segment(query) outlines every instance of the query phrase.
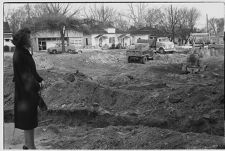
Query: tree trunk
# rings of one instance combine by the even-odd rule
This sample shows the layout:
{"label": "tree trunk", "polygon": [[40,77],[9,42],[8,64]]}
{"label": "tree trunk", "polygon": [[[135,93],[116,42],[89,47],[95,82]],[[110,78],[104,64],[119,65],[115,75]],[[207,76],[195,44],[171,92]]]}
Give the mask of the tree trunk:
{"label": "tree trunk", "polygon": [[65,41],[65,33],[64,35],[63,31],[62,29],[60,33],[61,35],[61,40],[62,48],[62,52],[65,52],[65,43],[64,45]]}
{"label": "tree trunk", "polygon": [[173,26],[172,28],[172,40],[174,43],[175,34],[175,30]]}

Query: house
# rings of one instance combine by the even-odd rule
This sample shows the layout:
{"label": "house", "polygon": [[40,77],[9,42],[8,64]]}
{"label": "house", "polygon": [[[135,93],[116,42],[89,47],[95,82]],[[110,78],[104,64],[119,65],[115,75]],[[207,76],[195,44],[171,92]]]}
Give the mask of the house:
{"label": "house", "polygon": [[[46,50],[50,47],[54,47],[56,44],[61,43],[61,36],[59,31],[51,31],[46,28],[41,28],[43,29],[36,29],[36,32],[33,32],[32,37],[31,35],[33,50],[36,51]],[[83,34],[82,30],[81,32],[76,30],[70,29],[66,29],[65,32],[65,44],[68,45],[73,45],[78,48],[82,47],[83,45]]]}
{"label": "house", "polygon": [[121,46],[124,47],[130,46],[132,43],[132,38],[130,34],[126,33],[123,33],[125,34],[120,34],[122,35],[118,36],[119,43],[121,43]]}
{"label": "house", "polygon": [[4,47],[4,51],[14,51],[12,50],[16,47],[12,44],[11,40],[13,39],[11,30],[10,29],[8,22],[3,22],[3,31],[4,45],[3,43]]}
{"label": "house", "polygon": [[148,27],[143,27],[143,28],[131,31],[130,30],[130,34],[132,38],[132,44],[138,43],[137,42],[137,40],[140,39],[145,39],[147,40],[151,34],[151,36],[163,37],[166,36],[166,33],[163,32],[156,28]]}
{"label": "house", "polygon": [[212,43],[220,44],[224,44],[224,32],[220,32],[216,35],[211,35],[210,38]]}
{"label": "house", "polygon": [[118,38],[121,34],[121,32],[116,29],[116,28],[109,24],[107,25],[102,24],[98,24],[90,27],[89,28],[88,32],[85,32],[84,35],[84,46],[87,47],[96,47],[96,48],[105,46],[110,47],[114,44],[115,46],[119,44],[121,42]]}

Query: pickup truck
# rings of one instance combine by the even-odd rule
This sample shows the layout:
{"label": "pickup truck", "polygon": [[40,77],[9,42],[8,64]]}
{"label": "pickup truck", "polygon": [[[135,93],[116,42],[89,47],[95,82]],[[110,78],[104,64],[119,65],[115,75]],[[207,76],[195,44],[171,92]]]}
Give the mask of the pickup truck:
{"label": "pickup truck", "polygon": [[175,47],[174,43],[170,41],[168,37],[160,37],[150,36],[149,39],[149,43],[150,47],[154,50],[154,52],[164,53],[169,52],[173,52],[175,51]]}
{"label": "pickup truck", "polygon": [[136,44],[132,47],[130,47],[130,49],[126,51],[126,55],[128,58],[128,63],[131,63],[133,61],[139,61],[144,64],[148,61],[147,60],[153,59],[154,52],[153,51],[149,46],[149,41],[147,40],[139,40],[137,44]]}

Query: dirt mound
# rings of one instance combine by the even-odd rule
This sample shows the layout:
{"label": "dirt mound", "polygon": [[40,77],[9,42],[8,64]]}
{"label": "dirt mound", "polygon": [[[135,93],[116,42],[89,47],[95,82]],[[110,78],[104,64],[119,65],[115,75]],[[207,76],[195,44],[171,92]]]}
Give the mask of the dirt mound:
{"label": "dirt mound", "polygon": [[203,58],[216,57],[220,56],[224,56],[224,49],[211,49],[205,48],[203,49],[195,49],[196,52]]}
{"label": "dirt mound", "polygon": [[87,127],[67,127],[63,129],[59,127],[57,128],[61,130],[61,134],[53,140],[42,143],[42,145],[51,146],[48,148],[67,149],[204,149],[214,149],[223,144],[222,137],[215,137],[208,135],[204,134],[186,133],[184,134],[177,132],[163,129],[138,126],[127,126],[123,127],[117,126],[110,126],[106,128],[99,128],[91,129]]}
{"label": "dirt mound", "polygon": [[[209,134],[219,135],[223,135],[223,114],[224,93],[221,81],[217,81],[206,84],[201,84],[201,81],[195,84],[191,83],[185,87],[180,86],[175,87],[163,82],[131,84],[132,83],[127,84],[122,82],[124,84],[112,87],[99,84],[97,81],[93,80],[86,75],[80,72],[61,74],[43,71],[39,73],[49,78],[49,81],[46,77],[47,87],[43,90],[42,95],[50,110],[57,111],[57,109],[61,115],[61,110],[64,111],[73,112],[77,110],[86,110],[92,112],[94,107],[93,104],[97,103],[103,111],[113,115],[111,118],[105,117],[97,118],[95,122],[99,125],[105,125],[104,122],[109,121],[106,125],[125,124],[140,124],[159,127],[164,127],[185,132],[205,132]],[[11,89],[5,89],[5,107],[12,109],[13,105],[12,95],[7,97],[7,94],[12,94]],[[12,83],[7,80],[11,77],[7,75],[4,82],[12,87]],[[134,120],[133,115],[137,116]],[[126,81],[131,79],[127,77]],[[58,121],[62,121],[59,118]]]}
{"label": "dirt mound", "polygon": [[34,59],[36,63],[36,67],[38,70],[42,70],[46,69],[47,70],[53,68],[54,66],[53,62],[50,61],[47,56],[40,55],[36,55],[35,54]]}
{"label": "dirt mound", "polygon": [[97,79],[96,79],[99,83],[103,85],[107,85],[111,87],[115,87],[128,84],[129,83],[133,80],[133,76],[130,75],[125,73],[121,73],[123,74],[120,74],[113,76],[112,75],[101,77]]}
{"label": "dirt mound", "polygon": [[186,60],[187,54],[157,54],[154,56],[154,60],[156,60],[156,64],[177,64],[182,63]]}
{"label": "dirt mound", "polygon": [[107,64],[114,64],[125,60],[126,58],[126,56],[122,55],[125,53],[121,52],[120,54],[113,54],[101,52],[102,53],[99,53],[95,55],[90,56],[88,59],[90,62],[98,63]]}
{"label": "dirt mound", "polygon": [[[35,58],[39,69],[38,73],[44,78],[47,85],[42,91],[43,97],[49,108],[48,112],[40,114],[40,126],[52,124],[56,126],[56,129],[52,127],[47,128],[39,133],[46,131],[47,143],[52,148],[72,149],[76,148],[87,149],[127,149],[180,148],[217,148],[220,136],[224,135],[224,57],[205,57],[201,58],[203,63],[208,66],[207,70],[200,74],[182,74],[181,67],[182,63],[186,61],[188,54],[158,54],[155,59],[150,61],[145,64],[131,63],[127,63],[125,51],[119,50],[105,50],[100,52],[94,51],[77,55],[63,54],[57,55],[41,54],[36,54]],[[4,120],[7,122],[12,122],[13,112],[13,95],[14,85],[12,81],[13,74],[12,73],[11,58],[7,55],[4,59]],[[69,126],[75,126],[80,128],[76,134],[73,132],[74,128],[64,129]],[[43,67],[38,65],[43,60]]]}
{"label": "dirt mound", "polygon": [[138,100],[138,95],[135,97],[125,92],[102,86],[95,81],[94,81],[90,79],[80,79],[78,78],[72,82],[67,82],[62,79],[62,80],[56,82],[49,87],[42,93],[50,108],[51,109],[63,109],[61,108],[72,110],[77,107],[81,105],[86,106],[84,107],[90,108],[92,104],[96,102],[100,104],[102,107],[111,108],[116,108],[117,110],[118,111],[124,109],[128,107],[129,108],[131,107],[130,103],[135,102],[135,99]]}

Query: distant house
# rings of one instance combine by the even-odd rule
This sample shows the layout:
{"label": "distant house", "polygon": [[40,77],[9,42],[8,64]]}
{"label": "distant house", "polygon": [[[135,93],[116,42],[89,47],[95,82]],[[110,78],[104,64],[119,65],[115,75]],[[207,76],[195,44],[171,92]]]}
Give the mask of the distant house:
{"label": "distant house", "polygon": [[195,44],[200,43],[210,43],[210,34],[208,33],[190,33],[190,35],[189,39],[191,42],[192,43],[197,43]]}
{"label": "distant house", "polygon": [[121,34],[116,28],[111,25],[109,25],[97,24],[99,25],[95,25],[89,28],[89,31],[84,34],[84,46],[99,47],[107,46],[110,47],[114,44],[115,44],[115,46],[120,42],[118,38]]}
{"label": "distant house", "polygon": [[224,32],[221,32],[216,35],[212,35],[210,36],[212,44],[213,43],[220,44],[224,44]]}
{"label": "distant house", "polygon": [[155,28],[149,27],[146,27],[132,31],[130,31],[130,32],[132,39],[132,44],[138,43],[137,42],[137,40],[140,39],[145,39],[147,40],[150,35],[153,36],[162,37],[160,36],[165,36],[167,35],[163,32]]}
{"label": "distant house", "polygon": [[126,34],[121,34],[118,38],[119,42],[120,42],[122,47],[126,47],[131,45],[132,43],[132,38],[130,34],[124,33]]}
{"label": "distant house", "polygon": [[8,22],[3,22],[3,31],[4,45],[4,51],[13,51],[12,48],[13,50],[14,46],[11,41],[13,39],[11,30],[10,29]]}
{"label": "distant house", "polygon": [[[45,29],[40,30],[40,29],[32,34],[32,38],[33,50],[36,51],[46,50],[50,47],[52,47],[59,43],[61,43],[61,39],[60,32],[58,31],[54,31],[54,32],[49,30],[45,28]],[[65,44],[68,45],[73,45],[78,48],[82,47],[83,45],[83,32],[80,32],[76,30],[71,29],[67,29],[66,31],[65,29]]]}

